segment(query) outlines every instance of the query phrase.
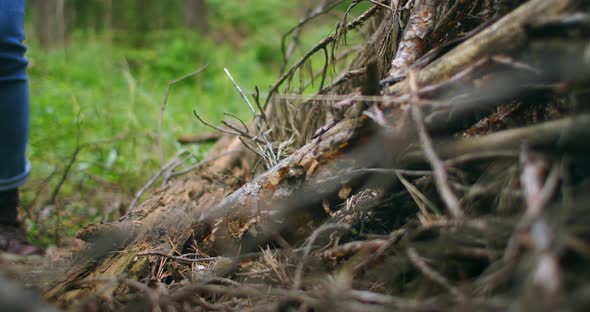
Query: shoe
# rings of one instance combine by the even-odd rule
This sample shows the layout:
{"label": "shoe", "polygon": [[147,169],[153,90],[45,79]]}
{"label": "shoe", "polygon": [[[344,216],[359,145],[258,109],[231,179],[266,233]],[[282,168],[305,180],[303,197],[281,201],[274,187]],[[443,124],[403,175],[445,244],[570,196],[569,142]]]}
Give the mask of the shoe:
{"label": "shoe", "polygon": [[17,219],[17,209],[19,202],[18,190],[16,189],[5,191],[0,191],[0,251],[24,256],[33,255],[39,255],[44,253],[42,249],[35,246],[28,241],[25,232],[21,227]]}
{"label": "shoe", "polygon": [[11,224],[18,225],[17,214],[17,208],[19,204],[19,196],[18,189],[13,189],[4,191],[0,191],[0,224]]}
{"label": "shoe", "polygon": [[0,224],[0,250],[5,252],[22,256],[39,255],[45,254],[44,253],[43,249],[35,246],[27,240],[25,232],[18,226],[14,225]]}

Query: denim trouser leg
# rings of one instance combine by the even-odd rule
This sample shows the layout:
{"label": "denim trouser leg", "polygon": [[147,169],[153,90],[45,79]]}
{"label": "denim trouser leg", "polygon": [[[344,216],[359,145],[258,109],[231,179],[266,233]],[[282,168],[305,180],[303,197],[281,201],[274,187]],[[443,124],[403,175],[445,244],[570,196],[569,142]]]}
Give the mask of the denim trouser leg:
{"label": "denim trouser leg", "polygon": [[30,170],[30,165],[26,158],[25,153],[28,131],[28,87],[26,81],[21,81],[8,83],[0,81],[0,187],[0,191],[16,188],[24,183],[27,176]]}
{"label": "denim trouser leg", "polygon": [[25,0],[0,0],[0,191],[13,189],[23,184],[30,170],[30,165],[26,158],[25,153],[28,134],[28,121],[29,105],[26,69],[27,61],[24,56],[26,49],[22,42],[24,40],[23,19]]}

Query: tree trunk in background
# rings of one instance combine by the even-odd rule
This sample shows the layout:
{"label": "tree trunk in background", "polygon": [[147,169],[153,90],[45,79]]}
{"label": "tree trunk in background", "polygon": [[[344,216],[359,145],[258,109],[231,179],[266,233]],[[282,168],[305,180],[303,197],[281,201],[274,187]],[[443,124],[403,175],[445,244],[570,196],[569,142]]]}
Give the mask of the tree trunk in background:
{"label": "tree trunk in background", "polygon": [[194,29],[202,34],[206,34],[208,31],[208,15],[206,1],[204,0],[182,0],[181,11],[182,9],[182,25],[187,29]]}
{"label": "tree trunk in background", "polygon": [[35,35],[41,46],[47,49],[55,49],[64,47],[66,40],[66,29],[64,4],[64,0],[32,0],[33,10],[33,15]]}
{"label": "tree trunk in background", "polygon": [[105,25],[109,32],[109,34],[112,29],[113,23],[113,5],[112,0],[104,0],[104,13]]}

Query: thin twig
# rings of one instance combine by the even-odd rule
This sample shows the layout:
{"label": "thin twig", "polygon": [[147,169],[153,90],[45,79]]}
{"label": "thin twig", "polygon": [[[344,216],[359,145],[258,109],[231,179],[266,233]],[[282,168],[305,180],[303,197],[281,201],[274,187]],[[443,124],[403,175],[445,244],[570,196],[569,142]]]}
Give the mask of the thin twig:
{"label": "thin twig", "polygon": [[76,160],[78,155],[87,144],[83,145],[80,144],[81,136],[81,121],[80,119],[81,111],[78,111],[77,118],[76,146],[76,147],[70,158],[69,162],[68,162],[64,171],[57,185],[54,189],[48,203],[54,204],[61,189],[67,178],[72,167]]}
{"label": "thin twig", "polygon": [[237,136],[241,136],[242,134],[238,132],[233,132],[228,130],[209,123],[202,118],[196,111],[197,110],[193,110],[194,116],[202,123],[206,126],[207,126],[220,132]]}
{"label": "thin twig", "polygon": [[446,167],[450,167],[455,166],[469,162],[492,158],[518,158],[519,152],[506,150],[507,151],[488,151],[473,153],[466,154],[455,157],[451,159],[446,160],[444,163]]}
{"label": "thin twig", "polygon": [[388,240],[380,239],[372,239],[374,240],[356,241],[350,242],[342,245],[331,248],[322,252],[320,256],[324,259],[333,259],[344,258],[349,257],[362,251],[368,254],[372,254],[387,245]]}
{"label": "thin twig", "polygon": [[127,212],[131,211],[135,208],[139,201],[141,197],[158,179],[162,174],[175,165],[180,157],[189,152],[186,150],[181,150],[166,164],[154,175],[150,178],[146,184],[137,192],[135,197],[127,210]]}
{"label": "thin twig", "polygon": [[242,89],[237,83],[227,68],[224,68],[224,71],[231,81],[234,86],[238,91],[242,97],[248,105],[253,115],[256,116],[256,111],[248,98]]}
{"label": "thin twig", "polygon": [[[265,109],[273,96],[278,90],[281,85],[287,80],[294,75],[294,74],[310,57],[320,50],[327,47],[330,44],[336,41],[338,37],[338,32],[325,38],[313,47],[298,60],[287,72],[283,74],[271,88],[263,106]],[[346,25],[344,29],[351,30],[363,24],[367,20],[372,17],[381,10],[381,6],[374,5],[374,6]]]}
{"label": "thin twig", "polygon": [[535,267],[533,270],[533,284],[542,289],[546,295],[556,295],[559,291],[561,284],[561,274],[557,258],[552,249],[555,240],[553,232],[548,224],[544,215],[544,209],[556,191],[560,178],[560,165],[554,165],[547,178],[544,177],[547,165],[545,159],[532,155],[525,147],[522,151],[521,160],[523,167],[521,177],[522,188],[525,194],[526,212],[523,219],[532,221],[528,230],[532,243],[537,255]]}
{"label": "thin twig", "polygon": [[324,88],[324,86],[326,79],[329,67],[330,61],[328,50],[325,46],[322,50],[324,51],[324,65],[322,71],[321,77],[320,86],[318,91],[321,92]]}
{"label": "thin twig", "polygon": [[445,288],[457,299],[462,301],[466,300],[467,296],[461,291],[457,288],[451,285],[450,281],[432,268],[426,262],[422,257],[420,257],[414,248],[407,248],[407,256],[417,269],[421,271],[426,277],[437,283]]}
{"label": "thin twig", "polygon": [[[76,147],[70,158],[62,175],[57,185],[54,189],[50,198],[46,203],[49,204],[54,204],[60,191],[68,177],[72,167],[76,160],[80,152],[85,149],[92,146],[108,143],[124,139],[127,134],[121,134],[112,138],[94,141],[81,144],[79,143],[80,124],[78,124],[78,130]],[[45,181],[49,181],[53,176],[57,172],[52,172],[50,176]],[[37,196],[33,202],[33,204],[36,200]]]}
{"label": "thin twig", "polygon": [[398,309],[405,310],[416,310],[425,311],[436,310],[436,308],[433,304],[429,304],[421,300],[421,301],[399,297],[395,297],[365,290],[350,290],[350,296],[355,300],[363,303],[367,303],[380,305],[385,306],[392,306]]}
{"label": "thin twig", "polygon": [[276,288],[270,288],[266,286],[256,287],[245,285],[240,286],[242,287],[230,287],[215,285],[194,284],[194,289],[220,295],[225,295],[235,297],[252,297],[256,298],[259,297],[263,298],[268,297],[280,297],[286,300],[295,300],[295,301],[309,304],[313,306],[318,304],[318,299],[312,297],[304,291],[298,290],[291,290]]}
{"label": "thin twig", "polygon": [[356,169],[351,171],[351,173],[365,173],[363,172],[372,173],[397,174],[412,176],[424,176],[431,175],[433,171],[419,170],[396,169],[382,168],[363,168],[361,169]]}
{"label": "thin twig", "polygon": [[272,165],[275,165],[278,161],[278,159],[271,144],[266,135],[265,130],[268,126],[268,124],[265,124],[266,127],[263,126],[259,119],[255,109],[246,95],[242,89],[235,80],[227,68],[224,68],[224,71],[240,94],[249,107],[257,124],[258,130],[263,141],[266,145],[267,151],[271,157]]}
{"label": "thin twig", "polygon": [[408,75],[411,93],[411,110],[413,119],[416,125],[419,136],[420,136],[421,146],[426,157],[434,171],[435,182],[438,190],[450,213],[456,218],[462,218],[464,214],[461,208],[459,201],[448,182],[448,175],[446,171],[445,166],[434,150],[434,145],[425,127],[423,114],[420,106],[418,94],[416,92],[418,88],[415,77],[415,73],[411,70],[408,70]]}
{"label": "thin twig", "polygon": [[321,233],[330,230],[339,230],[352,231],[350,225],[346,224],[324,224],[315,230],[307,239],[304,247],[303,248],[302,260],[299,264],[296,270],[293,284],[295,289],[299,288],[301,285],[303,270],[304,265],[306,261],[306,258],[311,252],[313,245]]}
{"label": "thin twig", "polygon": [[244,130],[238,128],[235,126],[224,120],[222,120],[221,123],[228,128],[238,133],[240,137],[245,137],[249,139],[255,140],[257,138],[249,134],[247,127],[245,132]]}
{"label": "thin twig", "polygon": [[317,8],[301,20],[300,20],[298,24],[294,26],[286,32],[283,35],[281,39],[281,49],[283,56],[283,64],[279,73],[283,73],[288,62],[292,50],[294,50],[294,46],[292,43],[287,50],[286,46],[286,40],[288,36],[295,32],[296,32],[293,36],[293,42],[297,41],[300,32],[304,25],[310,21],[318,17],[328,13],[337,6],[344,2],[344,0],[337,0]]}
{"label": "thin twig", "polygon": [[255,86],[255,91],[252,95],[255,101],[257,107],[259,111],[260,116],[267,125],[268,125],[268,119],[264,110],[260,102],[260,91],[258,87],[259,86]]}
{"label": "thin twig", "polygon": [[237,116],[230,113],[224,112],[224,116],[225,115],[234,119],[238,121],[244,129],[243,131],[249,134],[249,130],[247,125],[238,117]]}
{"label": "thin twig", "polygon": [[247,149],[257,155],[264,161],[268,168],[268,165],[266,161],[266,159],[263,154],[256,150],[257,149],[253,147],[240,136],[238,138],[243,145]]}
{"label": "thin twig", "polygon": [[174,168],[170,171],[169,175],[166,176],[165,181],[167,181],[172,178],[180,176],[188,173],[196,169],[204,166],[216,160],[231,154],[240,152],[238,151],[240,150],[232,150],[224,152],[218,155],[213,156],[194,165],[184,169],[180,171],[172,171]]}
{"label": "thin twig", "polygon": [[158,145],[160,162],[160,166],[164,166],[164,158],[163,147],[161,138],[162,130],[163,118],[164,114],[168,101],[169,96],[172,86],[184,80],[197,75],[206,69],[208,65],[205,65],[200,68],[192,72],[175,79],[168,82],[163,101],[160,112],[158,123],[157,143]]}
{"label": "thin twig", "polygon": [[221,137],[221,133],[215,132],[212,133],[206,133],[191,135],[184,135],[177,138],[177,142],[183,145],[199,143],[218,141]]}
{"label": "thin twig", "polygon": [[188,258],[186,255],[176,256],[169,255],[161,252],[142,252],[137,254],[137,256],[155,256],[162,257],[179,262],[183,263],[190,264],[197,262],[211,262],[220,260],[223,257],[217,257],[195,258]]}
{"label": "thin twig", "polygon": [[373,0],[369,0],[369,2],[373,4],[381,7],[392,12],[396,12],[389,6],[388,6],[385,4],[379,1]]}

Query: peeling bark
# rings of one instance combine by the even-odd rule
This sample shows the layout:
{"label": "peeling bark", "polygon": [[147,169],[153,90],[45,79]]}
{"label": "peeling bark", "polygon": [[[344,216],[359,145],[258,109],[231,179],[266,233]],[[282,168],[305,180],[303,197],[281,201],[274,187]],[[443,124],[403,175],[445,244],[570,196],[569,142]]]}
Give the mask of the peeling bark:
{"label": "peeling bark", "polygon": [[[418,72],[416,78],[418,85],[423,86],[438,83],[465,69],[470,65],[486,57],[494,55],[509,55],[527,44],[526,25],[533,23],[541,16],[549,17],[563,14],[577,5],[575,0],[533,0],[527,2],[505,16],[455,48]],[[408,91],[409,87],[406,80],[385,89],[387,94],[400,94]]]}
{"label": "peeling bark", "polygon": [[415,61],[425,53],[428,47],[427,37],[433,31],[436,21],[435,17],[436,15],[437,5],[444,4],[444,1],[428,0],[415,0],[414,7],[411,12],[408,23],[403,32],[402,38],[397,49],[396,55],[391,64],[391,69],[389,73],[390,77],[394,82],[404,77],[406,68],[413,64]]}

